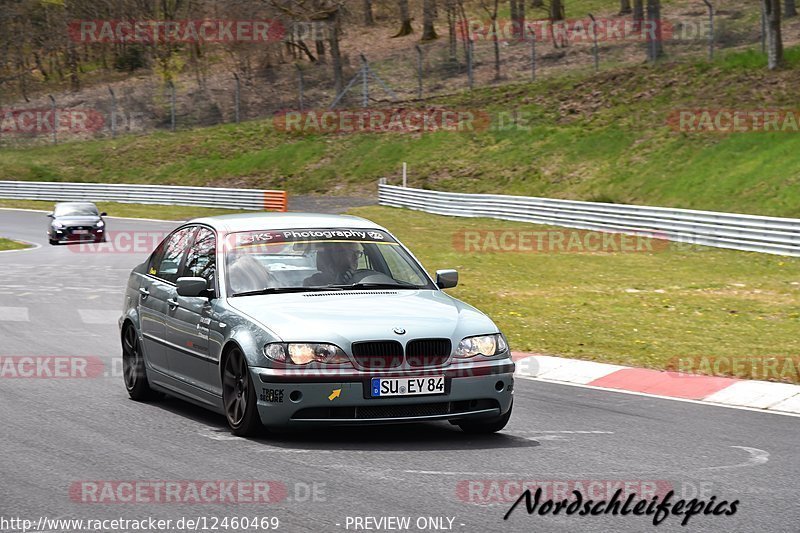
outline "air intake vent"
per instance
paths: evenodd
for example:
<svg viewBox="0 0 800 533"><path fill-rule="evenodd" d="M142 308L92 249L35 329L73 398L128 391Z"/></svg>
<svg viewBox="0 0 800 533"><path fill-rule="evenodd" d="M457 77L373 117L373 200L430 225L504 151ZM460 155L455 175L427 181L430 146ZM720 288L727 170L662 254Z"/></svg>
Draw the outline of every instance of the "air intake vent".
<svg viewBox="0 0 800 533"><path fill-rule="evenodd" d="M333 291L329 292L304 293L304 297L316 297L333 296L366 295L394 295L399 293L396 291Z"/></svg>
<svg viewBox="0 0 800 533"><path fill-rule="evenodd" d="M352 348L353 354L359 366L373 370L377 370L397 367L401 365L403 360L403 347L398 341L371 341L367 342L353 343Z"/></svg>
<svg viewBox="0 0 800 533"><path fill-rule="evenodd" d="M406 354L409 365L417 367L442 366L447 363L450 357L452 345L450 339L421 339L410 341L406 348Z"/></svg>

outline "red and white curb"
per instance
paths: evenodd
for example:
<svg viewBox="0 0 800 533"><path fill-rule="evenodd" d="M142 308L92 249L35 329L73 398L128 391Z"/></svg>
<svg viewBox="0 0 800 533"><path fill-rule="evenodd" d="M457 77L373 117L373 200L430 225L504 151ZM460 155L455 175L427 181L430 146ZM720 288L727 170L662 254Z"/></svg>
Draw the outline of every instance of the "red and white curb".
<svg viewBox="0 0 800 533"><path fill-rule="evenodd" d="M791 384L749 380L637 368L566 358L515 352L512 357L517 362L516 376L544 381L553 382L660 397L766 411L784 414L800 415L800 386Z"/></svg>

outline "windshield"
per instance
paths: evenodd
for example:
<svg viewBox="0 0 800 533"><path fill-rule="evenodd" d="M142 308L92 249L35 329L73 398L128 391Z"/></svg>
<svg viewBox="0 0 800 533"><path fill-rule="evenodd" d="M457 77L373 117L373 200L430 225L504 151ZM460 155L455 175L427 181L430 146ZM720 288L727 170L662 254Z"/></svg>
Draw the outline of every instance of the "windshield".
<svg viewBox="0 0 800 533"><path fill-rule="evenodd" d="M338 228L324 228L236 233L228 236L225 249L225 262L227 269L227 285L229 294L236 296L274 292L369 289L389 288L396 289L435 289L420 265L385 231Z"/></svg>
<svg viewBox="0 0 800 533"><path fill-rule="evenodd" d="M61 204L55 206L54 216L59 217L82 216L98 216L99 213L95 205L91 204Z"/></svg>

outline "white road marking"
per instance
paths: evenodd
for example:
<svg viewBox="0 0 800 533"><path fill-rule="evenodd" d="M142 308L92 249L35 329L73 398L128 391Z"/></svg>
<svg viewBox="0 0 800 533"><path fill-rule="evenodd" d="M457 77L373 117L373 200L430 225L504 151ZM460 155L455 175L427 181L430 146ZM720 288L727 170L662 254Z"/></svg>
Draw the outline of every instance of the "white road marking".
<svg viewBox="0 0 800 533"><path fill-rule="evenodd" d="M15 322L29 322L30 320L28 310L26 307L0 307L0 321Z"/></svg>
<svg viewBox="0 0 800 533"><path fill-rule="evenodd" d="M92 325L117 324L120 312L116 310L93 310L79 309L78 312L84 324Z"/></svg>
<svg viewBox="0 0 800 533"><path fill-rule="evenodd" d="M770 455L767 451L756 448L741 446L730 446L733 448L741 449L746 451L751 455L746 462L732 465L726 465L702 468L704 470L715 470L732 469L752 466L756 466L767 463Z"/></svg>

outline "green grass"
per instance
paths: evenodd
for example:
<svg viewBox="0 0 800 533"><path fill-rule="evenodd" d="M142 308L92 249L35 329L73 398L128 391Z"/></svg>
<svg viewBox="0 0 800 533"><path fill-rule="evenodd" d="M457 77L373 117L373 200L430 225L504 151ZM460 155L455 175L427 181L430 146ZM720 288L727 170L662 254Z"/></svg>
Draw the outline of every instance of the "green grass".
<svg viewBox="0 0 800 533"><path fill-rule="evenodd" d="M303 135L278 132L269 120L186 131L17 149L0 148L0 179L228 186L286 189L291 193L374 195L378 178L385 177L397 184L403 161L410 163L410 186L469 192L489 192L681 207L795 217L800 215L800 133L739 133L730 135L674 132L666 122L675 109L720 108L755 109L796 107L796 88L800 83L800 48L789 48L786 53L790 68L777 72L766 72L761 54L751 51L721 54L715 63L642 65L608 68L597 74L567 74L532 83L483 88L429 101L427 107L483 110L492 115L516 111L528 117L525 127L499 128L467 133Z"/></svg>
<svg viewBox="0 0 800 533"><path fill-rule="evenodd" d="M446 268L458 268L461 279L459 286L449 293L485 311L508 336L512 349L656 369L668 368L678 357L738 358L800 355L800 259L709 248L678 245L648 253L465 253L453 245L453 236L464 230L538 230L538 226L488 219L464 219L382 207L355 208L352 213L374 220L391 230L414 252L429 272ZM800 382L796 371L785 376L789 381Z"/></svg>
<svg viewBox="0 0 800 533"><path fill-rule="evenodd" d="M101 212L106 212L109 216L169 220L184 220L201 217L241 213L252 213L253 211L234 210L185 206L130 204L104 202L97 202L97 206ZM51 212L55 202L47 201L19 200L0 199L0 208L32 209Z"/></svg>
<svg viewBox="0 0 800 533"><path fill-rule="evenodd" d="M27 244L7 239L1 238L0 236L0 252L5 251L25 249L31 247Z"/></svg>

